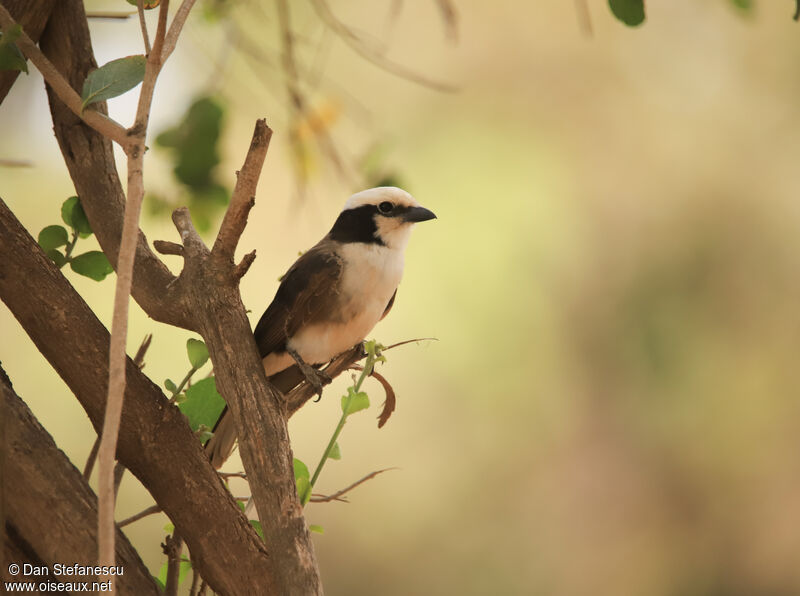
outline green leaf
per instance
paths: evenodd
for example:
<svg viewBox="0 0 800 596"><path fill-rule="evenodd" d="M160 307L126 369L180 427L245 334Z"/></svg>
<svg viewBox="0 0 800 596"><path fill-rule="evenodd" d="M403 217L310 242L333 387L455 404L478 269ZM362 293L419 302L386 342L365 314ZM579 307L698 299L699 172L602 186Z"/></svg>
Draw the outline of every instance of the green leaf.
<svg viewBox="0 0 800 596"><path fill-rule="evenodd" d="M178 406L181 412L187 416L191 429L196 432L202 423L212 429L225 406L225 401L217 391L214 376L194 383L186 392L186 400Z"/></svg>
<svg viewBox="0 0 800 596"><path fill-rule="evenodd" d="M256 520L249 520L250 523L253 527L261 539L264 540L264 533L260 521Z"/></svg>
<svg viewBox="0 0 800 596"><path fill-rule="evenodd" d="M150 10L159 6L162 0L143 0L143 6L144 10ZM128 3L134 6L138 6L138 0L127 0Z"/></svg>
<svg viewBox="0 0 800 596"><path fill-rule="evenodd" d="M310 499L311 493L311 485L309 479L305 478L298 478L296 482L298 497L300 501L302 506L306 505Z"/></svg>
<svg viewBox="0 0 800 596"><path fill-rule="evenodd" d="M337 460L341 460L341 456L342 457L339 445L337 440L337 442L335 442L330 452L328 457L331 459Z"/></svg>
<svg viewBox="0 0 800 596"><path fill-rule="evenodd" d="M311 532L315 532L320 534L324 534L324 529L321 525L317 525L311 524L313 525L309 525L309 529Z"/></svg>
<svg viewBox="0 0 800 596"><path fill-rule="evenodd" d="M70 266L75 272L100 282L109 274L114 271L103 251L90 251L72 258L70 262Z"/></svg>
<svg viewBox="0 0 800 596"><path fill-rule="evenodd" d="M62 220L70 227L76 230L81 237L85 238L92 234L92 230L84 211L77 196L74 196L67 199L62 205L61 210Z"/></svg>
<svg viewBox="0 0 800 596"><path fill-rule="evenodd" d="M174 394L177 390L177 386L175 384L171 379L167 378L164 382L164 387L169 391Z"/></svg>
<svg viewBox="0 0 800 596"><path fill-rule="evenodd" d="M310 474L308 468L305 463L295 457L293 460L294 475L296 482L298 496L303 506L307 503L310 498L311 493Z"/></svg>
<svg viewBox="0 0 800 596"><path fill-rule="evenodd" d="M28 73L27 61L17 46L15 42L20 36L22 32L20 24L16 24L0 35L0 70L14 70Z"/></svg>
<svg viewBox="0 0 800 596"><path fill-rule="evenodd" d="M294 457L293 461L294 475L295 479L301 478L310 479L310 474L306 464L300 460Z"/></svg>
<svg viewBox="0 0 800 596"><path fill-rule="evenodd" d="M159 134L156 139L156 144L161 147L172 149L175 160L174 172L178 180L194 191L202 191L216 184L213 171L220 161L217 147L221 131L223 108L218 102L209 97L201 97L190 106L183 119L178 125Z"/></svg>
<svg viewBox="0 0 800 596"><path fill-rule="evenodd" d="M42 248L46 252L61 246L68 244L68 235L67 231L63 226L57 225L51 225L42 229L38 236L38 243Z"/></svg>
<svg viewBox="0 0 800 596"><path fill-rule="evenodd" d="M348 394L342 397L341 402L342 411L346 416L365 409L369 407L369 400L368 395L364 392L360 392L356 393L353 387L348 387Z"/></svg>
<svg viewBox="0 0 800 596"><path fill-rule="evenodd" d="M141 83L145 73L146 58L142 55L133 55L112 61L89 73L84 83L81 96L82 102L82 109L93 103L103 101L121 95Z"/></svg>
<svg viewBox="0 0 800 596"><path fill-rule="evenodd" d="M197 339L191 338L187 340L186 346L188 358L193 368L198 369L209 360L209 354L206 346L204 342Z"/></svg>
<svg viewBox="0 0 800 596"><path fill-rule="evenodd" d="M63 267L67 261L65 255L60 251L56 249L51 249L46 252L47 256L53 261L58 268Z"/></svg>
<svg viewBox="0 0 800 596"><path fill-rule="evenodd" d="M753 4L752 0L730 0L731 4L736 8L744 12L750 12L753 8Z"/></svg>
<svg viewBox="0 0 800 596"><path fill-rule="evenodd" d="M645 19L644 0L609 0L609 7L616 18L632 28L643 23Z"/></svg>
<svg viewBox="0 0 800 596"><path fill-rule="evenodd" d="M173 524L172 523L168 523L163 526L163 529L166 533L171 534L174 532L175 528Z"/></svg>

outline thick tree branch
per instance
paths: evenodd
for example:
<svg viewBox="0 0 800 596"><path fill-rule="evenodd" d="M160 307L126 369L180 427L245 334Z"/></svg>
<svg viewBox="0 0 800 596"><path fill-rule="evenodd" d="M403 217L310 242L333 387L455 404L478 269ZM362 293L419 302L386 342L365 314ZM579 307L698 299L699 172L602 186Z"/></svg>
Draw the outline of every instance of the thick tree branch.
<svg viewBox="0 0 800 596"><path fill-rule="evenodd" d="M188 209L182 207L172 214L183 245L184 266L179 279L186 293L183 297L196 317L200 333L205 341L214 367L217 388L226 400L236 423L241 453L270 555L270 570L282 594L317 594L322 592L315 555L296 490L293 472L293 458L288 435L284 398L267 381L238 288L237 268L231 258L220 258L206 247L193 227ZM226 255L235 248L258 176L269 136L264 121L256 125L253 142L240 176L242 180L237 198L229 207L234 213L227 213L215 249Z"/></svg>
<svg viewBox="0 0 800 596"><path fill-rule="evenodd" d="M95 527L97 512L97 497L78 471L58 448L49 434L38 422L25 404L14 392L4 373L0 367L0 388L5 428L3 477L20 480L4 491L2 496L6 519L3 531L7 539L25 543L26 549L35 553L36 564L51 566L56 563L75 563L94 566L97 546ZM124 574L117 577L117 589L124 594L159 594L159 590L146 567L121 531L116 530L117 564L124 568ZM7 559L0 572L5 580L12 581L20 578L7 577L7 564L24 562L13 558Z"/></svg>
<svg viewBox="0 0 800 596"><path fill-rule="evenodd" d="M204 578L217 593L281 593L271 570L275 562L222 483L179 410L169 404L161 391L128 359L127 383L117 457L143 484L179 530ZM109 334L91 310L16 219L2 200L0 201L0 296L42 353L68 385L86 411L95 428L101 427L105 404Z"/></svg>

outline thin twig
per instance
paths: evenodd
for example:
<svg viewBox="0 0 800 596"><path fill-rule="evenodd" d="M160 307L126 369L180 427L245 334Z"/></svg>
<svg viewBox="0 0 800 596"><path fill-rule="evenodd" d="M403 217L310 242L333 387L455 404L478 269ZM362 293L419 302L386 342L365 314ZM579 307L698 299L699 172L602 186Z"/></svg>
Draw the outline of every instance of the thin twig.
<svg viewBox="0 0 800 596"><path fill-rule="evenodd" d="M458 42L458 15L454 3L450 0L435 0L439 8L445 30L445 34L448 40L453 43Z"/></svg>
<svg viewBox="0 0 800 596"><path fill-rule="evenodd" d="M174 16L171 24L165 38L162 53L162 61L166 61L175 48L182 29L196 0L183 0L183 1Z"/></svg>
<svg viewBox="0 0 800 596"><path fill-rule="evenodd" d="M382 349L384 351L400 346L418 342L423 341L438 341L438 338L430 337L424 337L426 338L421 338L406 340L392 344Z"/></svg>
<svg viewBox="0 0 800 596"><path fill-rule="evenodd" d="M86 14L87 19L102 19L125 20L136 14L136 11L87 11Z"/></svg>
<svg viewBox="0 0 800 596"><path fill-rule="evenodd" d="M101 439L100 435L98 435L88 456L86 463L84 467L83 476L87 483L91 476L93 469L97 456L100 444Z"/></svg>
<svg viewBox="0 0 800 596"><path fill-rule="evenodd" d="M247 476L246 473L242 472L218 472L221 477L226 479L231 477L235 477L247 480Z"/></svg>
<svg viewBox="0 0 800 596"><path fill-rule="evenodd" d="M15 159L0 159L0 167L17 168L29 168L34 166L34 162L29 160Z"/></svg>
<svg viewBox="0 0 800 596"><path fill-rule="evenodd" d="M141 371L144 367L144 359L152 341L152 334L147 334L144 338L134 357L133 362Z"/></svg>
<svg viewBox="0 0 800 596"><path fill-rule="evenodd" d="M257 185L270 143L272 132L264 119L260 119L256 122L250 146L243 165L237 176L237 181L231 199L230 205L226 211L213 247L212 252L216 257L228 261L232 261L240 237L246 225L248 215L254 204Z"/></svg>
<svg viewBox="0 0 800 596"><path fill-rule="evenodd" d="M183 546L183 541L176 529L171 536L167 536L164 546L164 551L167 556L167 573L164 592L166 596L176 596L179 584L180 572L181 554Z"/></svg>
<svg viewBox="0 0 800 596"><path fill-rule="evenodd" d="M399 469L395 467L375 471L369 474L343 489L327 496L312 496L310 500L312 502L328 502L338 500L345 494L367 481L386 471L397 469Z"/></svg>
<svg viewBox="0 0 800 596"><path fill-rule="evenodd" d="M144 0L137 0L137 9L145 50L145 55L150 54L151 50L149 36L145 19L144 10Z"/></svg>
<svg viewBox="0 0 800 596"><path fill-rule="evenodd" d="M109 369L108 392L99 455L98 510L98 559L101 566L113 566L115 559L115 528L114 517L115 495L114 464L126 383L126 346L129 304L135 254L139 230L139 220L144 193L143 164L145 149L145 139L156 81L167 54L161 50L164 41L169 0L163 0L160 6L157 30L152 50L148 55L133 128L126 132L130 141L126 147L128 176L127 181L127 195L119 251L116 266L117 275L109 352ZM115 576L107 576L113 589Z"/></svg>
<svg viewBox="0 0 800 596"><path fill-rule="evenodd" d="M159 505L155 504L134 515L124 519L116 524L120 527L123 527L139 520L150 515L163 511Z"/></svg>
<svg viewBox="0 0 800 596"><path fill-rule="evenodd" d="M190 596L197 596L198 590L200 585L201 577L199 572L196 567L192 564L192 583L190 589L190 593L189 591Z"/></svg>
<svg viewBox="0 0 800 596"><path fill-rule="evenodd" d="M103 135L119 144L122 148L128 148L129 141L125 130L123 126L98 111L91 109L84 110L81 99L79 95L24 31L15 42L25 56L34 64L50 87L64 104L87 124ZM0 3L0 25L5 30L17 24L5 7Z"/></svg>
<svg viewBox="0 0 800 596"><path fill-rule="evenodd" d="M364 39L336 17L324 0L311 0L313 7L322 21L332 30L353 50L367 60L386 71L405 79L439 91L453 92L457 89L452 85L428 78L369 49L366 45Z"/></svg>
<svg viewBox="0 0 800 596"><path fill-rule="evenodd" d="M593 37L593 28L588 5L586 0L575 0L575 8L580 30L587 37Z"/></svg>

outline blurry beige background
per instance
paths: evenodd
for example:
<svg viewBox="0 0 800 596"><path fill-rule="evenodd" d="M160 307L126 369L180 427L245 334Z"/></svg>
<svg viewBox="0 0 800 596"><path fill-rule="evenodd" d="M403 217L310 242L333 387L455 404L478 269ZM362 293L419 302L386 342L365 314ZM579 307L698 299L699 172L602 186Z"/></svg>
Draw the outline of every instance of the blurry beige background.
<svg viewBox="0 0 800 596"><path fill-rule="evenodd" d="M355 156L377 137L385 148L385 162L439 219L417 227L408 250L406 274L393 312L372 334L385 344L430 335L440 340L395 349L381 370L398 391L398 411L381 431L374 422L383 397L377 382L368 386L374 406L350 420L340 441L344 459L329 464L317 488L329 493L378 468L397 467L350 493L350 503L309 504L306 519L326 529L315 541L327 593L336 595L481 594L603 595L787 595L800 593L800 402L798 392L800 277L800 25L791 20L794 2L761 0L751 14L741 14L726 0L649 1L646 24L632 31L613 19L605 2L590 2L594 36L583 35L572 1L550 0L535 3L459 1L459 44L447 43L434 2L407 2L393 28L386 25L389 2L331 2L339 17L356 27L390 37L391 58L460 90L441 94L399 79L366 63L322 29L306 6L296 16L326 80L314 100L342 108L330 131ZM231 59L221 80L229 106L220 174L229 184L245 153L254 119L265 115L276 133L241 251L258 250L258 258L241 286L253 323L268 304L288 263L325 233L352 189L331 173L321 157L304 202L295 201L279 69L265 62L263 75ZM33 160L35 167L0 171L0 193L33 233L58 219L59 203L74 193L52 136L40 76L22 77L0 110L0 157ZM17 390L80 468L95 437L84 414L5 308L0 308L0 358ZM218 27L196 17L158 86L152 131L171 125L208 83L225 38ZM337 422L343 380L291 420L295 455L313 466ZM145 370L154 380L179 379L187 368L183 347L188 335L149 321L136 307L130 341L132 352L146 332L155 333ZM136 21L92 23L98 62L142 51ZM154 574L159 571L166 518L159 514L126 529ZM110 318L113 278L98 284L67 273L104 321ZM128 475L117 509L121 519L153 503L145 491ZM276 48L273 4L266 2L246 26L253 36ZM169 184L164 154L153 150L146 162L148 184ZM148 238L175 239L175 232L162 219L144 218ZM114 116L130 121L133 94L110 102ZM119 9L119 3L91 2L89 7Z"/></svg>

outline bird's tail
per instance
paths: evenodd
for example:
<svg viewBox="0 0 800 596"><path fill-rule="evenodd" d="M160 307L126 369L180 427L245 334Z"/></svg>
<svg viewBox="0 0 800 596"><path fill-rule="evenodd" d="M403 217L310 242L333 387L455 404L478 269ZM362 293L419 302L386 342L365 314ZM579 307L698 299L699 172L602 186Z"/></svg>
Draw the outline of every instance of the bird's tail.
<svg viewBox="0 0 800 596"><path fill-rule="evenodd" d="M205 445L205 449L215 469L219 469L233 452L237 436L233 416L228 407L226 406L213 429L213 435ZM304 380L304 376L297 366L294 365L269 377L269 381L283 396Z"/></svg>

